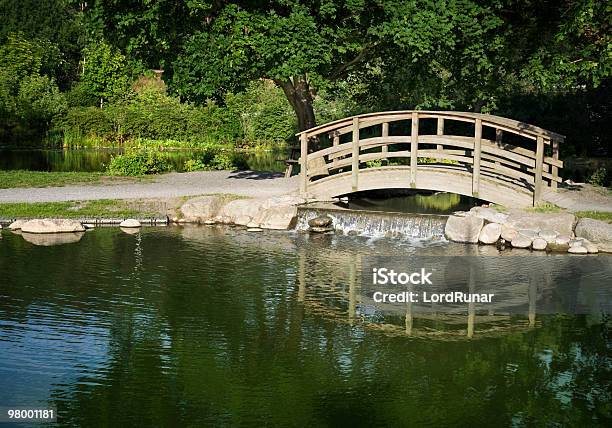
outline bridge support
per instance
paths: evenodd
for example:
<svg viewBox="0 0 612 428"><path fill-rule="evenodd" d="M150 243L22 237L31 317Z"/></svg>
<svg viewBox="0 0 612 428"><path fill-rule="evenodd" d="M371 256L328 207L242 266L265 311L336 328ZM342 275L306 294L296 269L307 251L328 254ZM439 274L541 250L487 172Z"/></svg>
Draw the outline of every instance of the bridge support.
<svg viewBox="0 0 612 428"><path fill-rule="evenodd" d="M352 191L354 192L358 191L359 158L360 151L359 144L359 118L354 116L352 126L352 167L351 171L352 179Z"/></svg>
<svg viewBox="0 0 612 428"><path fill-rule="evenodd" d="M473 197L478 198L479 194L480 174L481 149L482 131L482 121L479 119L475 119L475 135L474 140L473 163L473 170L472 193Z"/></svg>
<svg viewBox="0 0 612 428"><path fill-rule="evenodd" d="M410 188L416 188L416 181L418 162L418 141L419 125L418 112L412 112L411 119L412 128L411 129L411 140L410 163Z"/></svg>

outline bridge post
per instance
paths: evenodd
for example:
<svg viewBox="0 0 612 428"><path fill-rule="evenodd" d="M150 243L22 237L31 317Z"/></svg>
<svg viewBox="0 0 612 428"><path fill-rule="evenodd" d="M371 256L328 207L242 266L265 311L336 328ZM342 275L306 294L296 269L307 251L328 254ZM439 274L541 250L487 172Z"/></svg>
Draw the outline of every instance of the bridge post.
<svg viewBox="0 0 612 428"><path fill-rule="evenodd" d="M358 190L358 184L359 162L359 118L354 116L352 126L352 160L351 177L351 181L352 191L354 192Z"/></svg>
<svg viewBox="0 0 612 428"><path fill-rule="evenodd" d="M553 178L551 181L551 188L555 190L557 189L557 181L555 180L558 176L558 167L555 165L551 165L551 171ZM554 160L558 160L559 158L559 140L554 139L551 143L552 145L552 156Z"/></svg>
<svg viewBox="0 0 612 428"><path fill-rule="evenodd" d="M444 118L440 117L437 120L437 136L441 136L444 135ZM438 151L442 151L443 150L443 146L442 144L438 144L436 147Z"/></svg>
<svg viewBox="0 0 612 428"><path fill-rule="evenodd" d="M535 165L535 175L534 198L534 205L541 201L542 187L543 157L544 159L544 139L541 135L537 135L537 143Z"/></svg>
<svg viewBox="0 0 612 428"><path fill-rule="evenodd" d="M416 188L416 179L418 159L418 129L419 131L418 112L412 112L411 120L412 124L411 133L411 141L410 164L410 188Z"/></svg>
<svg viewBox="0 0 612 428"><path fill-rule="evenodd" d="M333 134L333 147L336 148L337 148L340 142L340 136L338 131L335 131ZM338 161L338 158L335 153L332 162L332 166L334 169L337 165Z"/></svg>
<svg viewBox="0 0 612 428"><path fill-rule="evenodd" d="M480 169L481 151L482 127L482 119L475 119L475 132L474 143L473 160L472 193L473 197L478 198L479 194Z"/></svg>
<svg viewBox="0 0 612 428"><path fill-rule="evenodd" d="M307 191L308 176L307 175L307 167L308 145L308 138L305 132L300 135L300 148L301 152L300 159L300 194L305 195Z"/></svg>
<svg viewBox="0 0 612 428"><path fill-rule="evenodd" d="M382 125L382 135L383 139L389 136L389 124L388 122L384 122ZM388 152L388 145L386 144L385 143L382 147L382 152L385 156Z"/></svg>

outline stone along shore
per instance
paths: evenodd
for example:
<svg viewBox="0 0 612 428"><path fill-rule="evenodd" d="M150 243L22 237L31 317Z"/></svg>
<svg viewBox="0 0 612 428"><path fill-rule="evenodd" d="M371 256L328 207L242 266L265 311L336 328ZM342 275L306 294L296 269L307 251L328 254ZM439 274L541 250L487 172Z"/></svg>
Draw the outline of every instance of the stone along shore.
<svg viewBox="0 0 612 428"><path fill-rule="evenodd" d="M585 254L603 252L612 252L612 225L602 221L585 218L577 219L572 213L540 213L521 211L517 210L503 213L489 207L475 207L467 212L458 212L450 216L445 227L445 236L449 241L475 244L496 245L502 248L509 246L514 248L531 249L538 251L566 252L576 254Z"/></svg>

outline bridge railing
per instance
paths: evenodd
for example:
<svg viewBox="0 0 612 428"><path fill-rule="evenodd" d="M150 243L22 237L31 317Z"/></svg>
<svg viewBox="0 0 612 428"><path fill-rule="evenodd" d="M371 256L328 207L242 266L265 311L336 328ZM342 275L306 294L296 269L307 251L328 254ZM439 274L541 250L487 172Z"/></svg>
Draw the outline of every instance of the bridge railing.
<svg viewBox="0 0 612 428"><path fill-rule="evenodd" d="M409 161L410 187L417 188L417 179L419 168L463 169L472 172L472 195L477 198L481 177L493 179L523 188L532 193L534 204L541 200L544 188L556 189L560 181L559 170L564 164L559 158L559 144L566 138L561 135L529 124L497 116L465 112L435 111L392 111L354 116L312 128L297 134L300 139L300 192L306 195L310 183L335 173L351 171L352 191L359 191L359 170ZM468 136L448 134L445 130L447 122L459 122L473 124L473 134ZM527 148L503 141L504 133L516 135L527 141ZM435 121L435 133L423 134L419 132L423 121ZM390 134L390 125L396 122L410 120L411 126L398 127L405 132ZM330 147L318 148L325 136L329 137ZM359 137L363 130L370 128L371 137L365 138ZM485 130L487 134L495 137L489 139L482 137ZM350 141L342 137L350 133Z"/></svg>

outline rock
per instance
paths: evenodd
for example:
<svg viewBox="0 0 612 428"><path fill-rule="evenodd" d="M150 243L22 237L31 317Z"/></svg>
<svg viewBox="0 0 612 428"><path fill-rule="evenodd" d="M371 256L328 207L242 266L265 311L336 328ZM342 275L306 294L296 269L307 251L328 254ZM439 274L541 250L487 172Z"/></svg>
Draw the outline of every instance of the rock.
<svg viewBox="0 0 612 428"><path fill-rule="evenodd" d="M577 254L587 254L588 252L586 248L582 246L573 246L575 247L571 247L568 249L568 253Z"/></svg>
<svg viewBox="0 0 612 428"><path fill-rule="evenodd" d="M311 227L327 227L331 225L333 220L332 218L327 215L323 215L314 218L308 221L308 225Z"/></svg>
<svg viewBox="0 0 612 428"><path fill-rule="evenodd" d="M586 218L581 218L577 223L575 231L577 236L584 238L597 245L599 251L608 252L612 252L612 225L603 221Z"/></svg>
<svg viewBox="0 0 612 428"><path fill-rule="evenodd" d="M324 233L333 232L334 230L333 228L329 227L318 227L314 226L316 227L311 227L309 228L309 232L314 233Z"/></svg>
<svg viewBox="0 0 612 428"><path fill-rule="evenodd" d="M561 245L567 245L569 248L569 243L571 240L571 238L569 236L565 235L560 235L556 237L555 242L556 244Z"/></svg>
<svg viewBox="0 0 612 428"><path fill-rule="evenodd" d="M274 206L260 211L254 221L259 224L259 227L266 229L273 229L284 230L292 228L295 226L297 219L297 210L296 206L290 205L281 205L279 206Z"/></svg>
<svg viewBox="0 0 612 428"><path fill-rule="evenodd" d="M254 222L251 222L246 225L247 228L259 228L259 224Z"/></svg>
<svg viewBox="0 0 612 428"><path fill-rule="evenodd" d="M126 228L137 228L141 227L141 223L137 220L133 219L125 219L127 220L123 220L119 225L119 227Z"/></svg>
<svg viewBox="0 0 612 428"><path fill-rule="evenodd" d="M584 241L583 239L573 239L569 241L569 245L570 249L572 247L582 246Z"/></svg>
<svg viewBox="0 0 612 428"><path fill-rule="evenodd" d="M586 249L589 254L595 254L599 252L598 246L594 244L589 241L584 241L583 244L584 248Z"/></svg>
<svg viewBox="0 0 612 428"><path fill-rule="evenodd" d="M470 210L469 214L476 217L481 218L491 223L497 223L502 224L506 223L508 218L508 214L501 213L496 210L492 208L486 207L475 207Z"/></svg>
<svg viewBox="0 0 612 428"><path fill-rule="evenodd" d="M528 248L530 247L532 243L532 239L522 234L517 234L517 235L511 242L512 247L517 248Z"/></svg>
<svg viewBox="0 0 612 428"><path fill-rule="evenodd" d="M501 237L506 241L511 242L518 235L518 231L510 226L503 224L505 225L502 225Z"/></svg>
<svg viewBox="0 0 612 428"><path fill-rule="evenodd" d="M120 230L126 234L135 235L139 233L140 233L140 228L134 227L120 227Z"/></svg>
<svg viewBox="0 0 612 428"><path fill-rule="evenodd" d="M506 224L517 230L525 229L538 232L544 230L549 231L551 230L559 234L572 236L576 219L574 215L569 213L538 213L519 211L509 213Z"/></svg>
<svg viewBox="0 0 612 428"><path fill-rule="evenodd" d="M194 222L199 223L212 219L217 216L225 201L223 197L211 195L213 196L202 196L190 199L181 206L180 210L186 222Z"/></svg>
<svg viewBox="0 0 612 428"><path fill-rule="evenodd" d="M484 223L482 218L471 216L463 217L453 216L449 216L445 226L445 237L450 240L456 242L477 243L479 235Z"/></svg>
<svg viewBox="0 0 612 428"><path fill-rule="evenodd" d="M548 249L552 251L559 252L568 252L566 251L570 248L569 246L570 238L566 236L562 235L561 235L556 238L554 242L550 242L548 246Z"/></svg>
<svg viewBox="0 0 612 428"><path fill-rule="evenodd" d="M87 230L91 230L96 228L95 224L87 223L83 223L83 227Z"/></svg>
<svg viewBox="0 0 612 428"><path fill-rule="evenodd" d="M265 210L273 207L282 206L295 206L300 205L305 203L306 201L305 199L297 196L289 195L285 195L281 196L273 197L263 201L260 207Z"/></svg>
<svg viewBox="0 0 612 428"><path fill-rule="evenodd" d="M356 230L350 230L347 232L347 236L359 236L360 234L360 232Z"/></svg>
<svg viewBox="0 0 612 428"><path fill-rule="evenodd" d="M52 233L32 233L24 232L20 235L27 241L38 246L51 246L60 245L79 242L84 235L84 232L74 232Z"/></svg>
<svg viewBox="0 0 612 428"><path fill-rule="evenodd" d="M81 232L85 231L85 229L80 222L74 220L64 219L36 219L24 222L21 226L21 231L25 233L60 233Z"/></svg>
<svg viewBox="0 0 612 428"><path fill-rule="evenodd" d="M247 228L247 232L262 232L263 230L263 229L256 227L249 227L251 228Z"/></svg>
<svg viewBox="0 0 612 428"><path fill-rule="evenodd" d="M480 243L487 244L494 244L500 238L502 227L499 223L489 223L484 226L481 231L478 239Z"/></svg>
<svg viewBox="0 0 612 428"><path fill-rule="evenodd" d="M12 231L16 230L20 230L22 226L27 220L17 220L13 222L8 226L8 229Z"/></svg>
<svg viewBox="0 0 612 428"><path fill-rule="evenodd" d="M240 225L246 225L251 222L252 219L256 217L265 201L260 199L237 199L229 202L222 207L219 213L219 217L226 217L229 223L232 223Z"/></svg>
<svg viewBox="0 0 612 428"><path fill-rule="evenodd" d="M556 239L558 235L555 231L547 229L548 230L541 230L539 233L539 237L546 240L548 242L554 242Z"/></svg>
<svg viewBox="0 0 612 428"><path fill-rule="evenodd" d="M546 249L548 244L547 240L541 237L538 237L533 240L532 244L532 248L535 250L541 251Z"/></svg>
<svg viewBox="0 0 612 428"><path fill-rule="evenodd" d="M518 230L518 234L519 234L531 239L532 240L538 237L538 232L528 229L520 229L522 230Z"/></svg>

